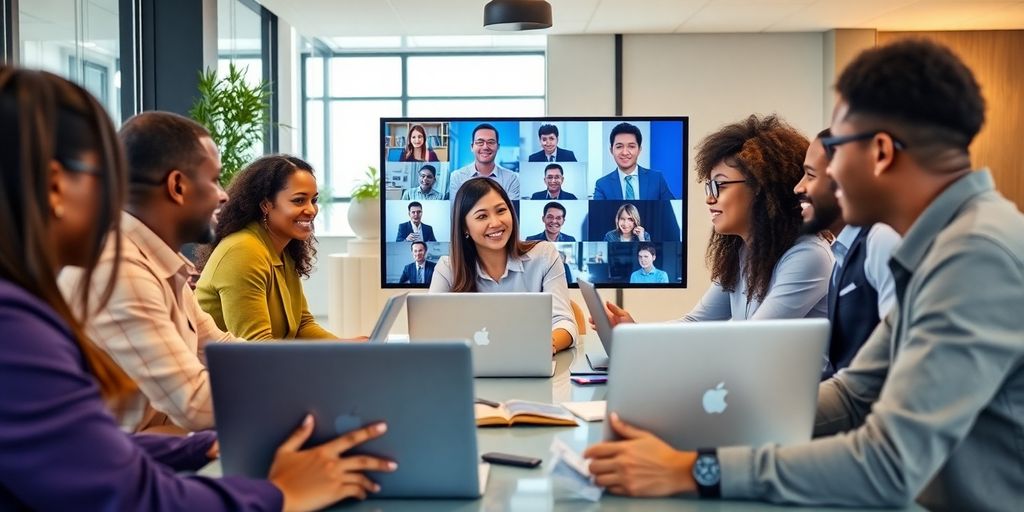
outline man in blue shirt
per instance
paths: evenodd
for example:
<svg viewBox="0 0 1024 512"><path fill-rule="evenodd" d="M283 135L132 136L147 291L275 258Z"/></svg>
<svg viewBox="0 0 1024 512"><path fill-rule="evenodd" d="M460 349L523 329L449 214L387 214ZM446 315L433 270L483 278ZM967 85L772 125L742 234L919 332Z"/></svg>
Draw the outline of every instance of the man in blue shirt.
<svg viewBox="0 0 1024 512"><path fill-rule="evenodd" d="M669 283L669 278L667 273L663 270L657 269L654 265L656 258L656 248L651 244L640 244L638 251L638 261L641 268L633 272L630 277L630 284L645 284L649 283L664 284Z"/></svg>

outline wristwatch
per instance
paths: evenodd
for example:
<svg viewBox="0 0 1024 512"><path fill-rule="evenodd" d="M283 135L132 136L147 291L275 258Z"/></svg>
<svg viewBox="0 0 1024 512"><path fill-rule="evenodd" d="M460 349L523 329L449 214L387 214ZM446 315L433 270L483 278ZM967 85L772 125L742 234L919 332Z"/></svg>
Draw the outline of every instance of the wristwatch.
<svg viewBox="0 0 1024 512"><path fill-rule="evenodd" d="M698 494L702 498L719 498L721 494L720 482L721 472L718 458L717 457L717 449L699 449L697 458L693 466L692 475L697 485Z"/></svg>

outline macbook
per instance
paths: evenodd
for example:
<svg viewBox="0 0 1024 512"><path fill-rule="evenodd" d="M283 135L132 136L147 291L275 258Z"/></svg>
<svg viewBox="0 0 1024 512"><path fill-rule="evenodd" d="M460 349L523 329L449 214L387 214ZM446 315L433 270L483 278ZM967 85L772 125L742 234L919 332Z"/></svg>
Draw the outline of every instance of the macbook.
<svg viewBox="0 0 1024 512"><path fill-rule="evenodd" d="M830 334L830 323L824 319L737 321L654 324L626 324L615 327L615 363L610 367L608 387L608 412L617 412L626 422L654 433L677 449L684 450L732 445L789 444L809 441L813 429L822 359ZM605 439L612 438L613 434L605 422Z"/></svg>
<svg viewBox="0 0 1024 512"><path fill-rule="evenodd" d="M591 283L582 279L578 279L579 288L586 304L589 313L594 322L596 332L603 349L587 350L586 357L591 373L603 373L607 371L611 352L612 340L612 327L608 319L603 302L597 291Z"/></svg>
<svg viewBox="0 0 1024 512"><path fill-rule="evenodd" d="M445 293L441 294L418 294L407 297L409 336L412 343L423 341L465 339L471 343L474 375L478 377L551 377L554 368L551 351L552 297L547 293Z"/></svg>
<svg viewBox="0 0 1024 512"><path fill-rule="evenodd" d="M369 343L386 343L388 335L402 308L405 304L408 292L403 292L388 299L383 308L372 332L369 338Z"/></svg>
<svg viewBox="0 0 1024 512"><path fill-rule="evenodd" d="M317 445L352 430L383 420L389 425L383 436L358 446L350 454L369 454L397 461L399 469L392 473L367 473L382 489L373 498L401 497L472 498L480 496L470 349L464 342L410 345L350 343L313 343L285 342L209 344L206 349L224 474L266 478L276 449L298 426L306 413L312 413L317 423L309 445Z"/></svg>

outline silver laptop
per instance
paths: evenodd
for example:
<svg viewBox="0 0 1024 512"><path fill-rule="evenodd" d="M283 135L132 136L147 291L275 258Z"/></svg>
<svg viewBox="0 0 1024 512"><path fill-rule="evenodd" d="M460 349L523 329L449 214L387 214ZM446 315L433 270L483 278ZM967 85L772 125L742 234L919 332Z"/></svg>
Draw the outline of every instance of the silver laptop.
<svg viewBox="0 0 1024 512"><path fill-rule="evenodd" d="M552 296L547 293L443 293L439 294L418 294L407 297L410 342L462 339L469 341L472 347L473 372L476 377L550 377L553 373L551 342Z"/></svg>
<svg viewBox="0 0 1024 512"><path fill-rule="evenodd" d="M369 343L386 343L388 335L392 327L400 312L405 304L408 292L404 292L391 297L387 300L369 337Z"/></svg>
<svg viewBox="0 0 1024 512"><path fill-rule="evenodd" d="M211 344L206 348L224 474L265 478L277 448L297 427L306 413L312 413L317 423L309 445L319 444L351 430L382 420L388 423L387 433L352 450L352 454L370 454L396 460L399 469L393 473L368 473L382 488L373 498L403 497L474 498L480 495L470 349L464 342L429 344L306 343L300 342Z"/></svg>
<svg viewBox="0 0 1024 512"><path fill-rule="evenodd" d="M626 421L656 434L677 449L685 450L732 445L789 444L808 441L812 434L822 359L830 333L830 323L824 319L741 321L658 324L624 324L616 327L615 363L610 367L608 387L608 411L617 413ZM614 437L606 421L604 436L607 440Z"/></svg>
<svg viewBox="0 0 1024 512"><path fill-rule="evenodd" d="M606 315L604 304L597 291L591 283L579 278L577 282L591 318L593 318L596 332L604 350L587 350L586 356L590 369L595 373L603 373L607 371L612 347L613 329Z"/></svg>

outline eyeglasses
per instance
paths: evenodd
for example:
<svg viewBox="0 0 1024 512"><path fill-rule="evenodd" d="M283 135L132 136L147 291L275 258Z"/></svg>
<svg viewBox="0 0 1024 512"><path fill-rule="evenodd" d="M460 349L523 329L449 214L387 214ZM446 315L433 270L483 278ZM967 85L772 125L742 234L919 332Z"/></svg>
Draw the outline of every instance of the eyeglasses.
<svg viewBox="0 0 1024 512"><path fill-rule="evenodd" d="M883 130L877 130L862 133L843 136L823 137L820 139L828 160L832 160L835 154L836 147L850 142L868 140L881 133L889 135L893 142L894 148L898 150L906 150L906 144L899 140L891 134Z"/></svg>
<svg viewBox="0 0 1024 512"><path fill-rule="evenodd" d="M706 196L711 196L716 199L720 198L719 197L720 191L720 187L723 185L743 183L747 183L748 180L740 180L722 181L710 180L705 183L705 190Z"/></svg>
<svg viewBox="0 0 1024 512"><path fill-rule="evenodd" d="M491 139L486 140L482 139L476 139L473 144L477 146L483 146L485 145L489 147L496 147L498 144L497 140Z"/></svg>
<svg viewBox="0 0 1024 512"><path fill-rule="evenodd" d="M59 158L58 160L64 167L66 169L73 172L98 176L103 175L103 168L100 166L96 166L88 163L82 160L71 158Z"/></svg>

